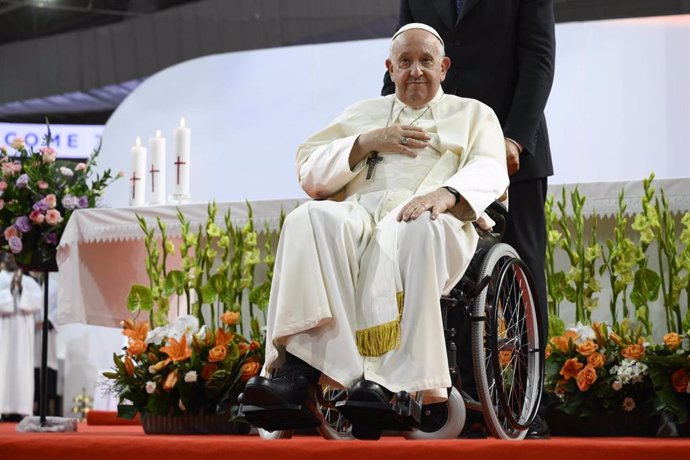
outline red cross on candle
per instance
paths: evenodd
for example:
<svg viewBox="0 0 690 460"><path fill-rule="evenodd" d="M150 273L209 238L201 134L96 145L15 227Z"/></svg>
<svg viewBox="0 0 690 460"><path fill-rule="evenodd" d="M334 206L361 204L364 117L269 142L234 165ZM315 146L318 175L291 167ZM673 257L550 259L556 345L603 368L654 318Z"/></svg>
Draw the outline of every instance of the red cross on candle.
<svg viewBox="0 0 690 460"><path fill-rule="evenodd" d="M176 184L179 185L180 181L180 165L184 165L187 163L180 160L180 156L177 156L177 161L173 163L177 166Z"/></svg>
<svg viewBox="0 0 690 460"><path fill-rule="evenodd" d="M149 172L151 173L151 184L152 192L156 191L155 190L155 174L161 171L159 169L155 169L155 165L153 163Z"/></svg>
<svg viewBox="0 0 690 460"><path fill-rule="evenodd" d="M133 172L130 181L132 184L132 199L136 198L135 197L135 191L136 181L141 180L139 177L136 177L136 172Z"/></svg>

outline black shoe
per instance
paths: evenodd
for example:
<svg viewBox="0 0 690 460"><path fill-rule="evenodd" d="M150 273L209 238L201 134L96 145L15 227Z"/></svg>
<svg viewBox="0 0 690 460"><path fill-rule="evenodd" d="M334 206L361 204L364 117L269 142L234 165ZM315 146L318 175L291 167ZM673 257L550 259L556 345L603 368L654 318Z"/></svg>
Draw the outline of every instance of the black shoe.
<svg viewBox="0 0 690 460"><path fill-rule="evenodd" d="M245 405L268 406L279 404L301 404L308 398L310 386L317 385L321 372L300 359L288 353L284 364L271 379L259 376L252 377L246 384L240 403Z"/></svg>
<svg viewBox="0 0 690 460"><path fill-rule="evenodd" d="M538 414L530 426L526 435L525 439L550 439L550 430L545 420Z"/></svg>
<svg viewBox="0 0 690 460"><path fill-rule="evenodd" d="M389 390L373 381L363 380L356 383L349 391L348 401L367 402L389 404L394 394Z"/></svg>
<svg viewBox="0 0 690 460"><path fill-rule="evenodd" d="M320 372L300 359L288 354L286 361L281 368L272 379L259 376L255 376L248 381L238 399L240 405L239 414L255 426L266 429L270 431L312 427L318 427L321 422L314 414L314 386L318 383Z"/></svg>

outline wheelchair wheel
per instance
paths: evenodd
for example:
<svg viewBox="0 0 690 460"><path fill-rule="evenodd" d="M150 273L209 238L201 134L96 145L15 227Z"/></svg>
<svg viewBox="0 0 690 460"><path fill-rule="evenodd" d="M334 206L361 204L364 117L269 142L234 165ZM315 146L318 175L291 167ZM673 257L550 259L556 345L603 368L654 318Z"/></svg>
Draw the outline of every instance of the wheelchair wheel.
<svg viewBox="0 0 690 460"><path fill-rule="evenodd" d="M354 439L352 432L352 427L349 423L335 407L336 402L347 399L347 390L338 388L328 385L321 385L316 387L315 403L311 410L321 422L320 426L316 428L319 434L325 439L348 440ZM260 428L258 428L259 434L262 439L270 440L281 439L290 439L296 430L280 430L270 431Z"/></svg>
<svg viewBox="0 0 690 460"><path fill-rule="evenodd" d="M465 422L466 414L466 408L461 396L457 389L453 387L446 402L435 404L424 405L422 408L422 416L421 425L419 429L403 433L407 439L456 439L462 431Z"/></svg>
<svg viewBox="0 0 690 460"><path fill-rule="evenodd" d="M281 430L269 431L262 428L258 428L258 432L261 439L269 440L282 439L288 439L292 437L294 433L294 430Z"/></svg>
<svg viewBox="0 0 690 460"><path fill-rule="evenodd" d="M346 389L338 388L328 385L323 385L319 387L321 391L316 396L317 417L321 419L322 423L316 430L326 439L345 440L354 439L352 432L352 426L342 414L335 407L336 402L346 400L348 395Z"/></svg>
<svg viewBox="0 0 690 460"><path fill-rule="evenodd" d="M539 317L535 298L533 294L534 286L530 273L513 248L500 242L492 248L483 260L479 273L478 281L490 275L490 283L475 300L472 306L472 348L474 372L483 414L489 429L495 437L503 439L523 439L536 413L541 396L543 375L543 364L539 351Z"/></svg>

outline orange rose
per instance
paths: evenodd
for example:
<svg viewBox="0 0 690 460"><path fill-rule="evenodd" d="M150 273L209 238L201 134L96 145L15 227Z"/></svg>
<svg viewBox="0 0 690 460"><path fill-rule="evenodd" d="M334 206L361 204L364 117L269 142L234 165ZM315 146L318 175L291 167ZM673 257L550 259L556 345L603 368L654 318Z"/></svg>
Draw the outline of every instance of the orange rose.
<svg viewBox="0 0 690 460"><path fill-rule="evenodd" d="M241 381L247 381L252 377L258 374L260 367L259 363L255 362L247 362L241 366Z"/></svg>
<svg viewBox="0 0 690 460"><path fill-rule="evenodd" d="M580 363L577 358L571 358L566 361L563 366L559 373L563 376L566 381L573 377L575 377L585 364Z"/></svg>
<svg viewBox="0 0 690 460"><path fill-rule="evenodd" d="M581 392L587 391L590 387L597 379L596 369L590 364L587 364L582 370L578 372L576 379L577 385Z"/></svg>
<svg viewBox="0 0 690 460"><path fill-rule="evenodd" d="M559 337L552 337L550 340L550 344L557 350L562 353L566 353L568 350L568 339L561 336L557 336Z"/></svg>
<svg viewBox="0 0 690 460"><path fill-rule="evenodd" d="M671 379L672 385L675 391L682 393L687 392L688 386L690 382L690 375L686 369L681 368L677 370L672 374Z"/></svg>
<svg viewBox="0 0 690 460"><path fill-rule="evenodd" d="M598 352L593 353L587 357L587 360L588 364L595 368L597 368L601 367L605 364L606 360L606 356Z"/></svg>
<svg viewBox="0 0 690 460"><path fill-rule="evenodd" d="M625 358L636 360L640 360L645 355L645 351L644 347L640 344L630 344L621 350L621 355Z"/></svg>
<svg viewBox="0 0 690 460"><path fill-rule="evenodd" d="M137 339L134 340L130 339L129 342L128 353L133 356L137 356L146 351L147 346L145 342L141 340Z"/></svg>
<svg viewBox="0 0 690 460"><path fill-rule="evenodd" d="M551 344L547 344L545 351L545 359L549 358L549 357L552 353L553 352L553 348Z"/></svg>
<svg viewBox="0 0 690 460"><path fill-rule="evenodd" d="M223 323L227 325L235 325L239 323L240 319L240 313L238 312L234 312L228 311L224 313L223 313L220 318Z"/></svg>
<svg viewBox="0 0 690 460"><path fill-rule="evenodd" d="M227 354L227 347L223 345L213 347L209 352L208 360L211 362L221 362L226 358Z"/></svg>
<svg viewBox="0 0 690 460"><path fill-rule="evenodd" d="M164 383L163 388L168 391L174 388L178 380L178 370L176 369L169 373Z"/></svg>
<svg viewBox="0 0 690 460"><path fill-rule="evenodd" d="M238 347L240 355L243 356L246 354L249 349L249 345L243 342L242 342L238 344Z"/></svg>
<svg viewBox="0 0 690 460"><path fill-rule="evenodd" d="M584 356L590 356L590 355L598 350L598 346L597 345L594 341L590 340L586 340L586 341L576 347L578 353L579 353Z"/></svg>
<svg viewBox="0 0 690 460"><path fill-rule="evenodd" d="M218 370L218 365L209 363L203 366L201 372L201 376L205 381L209 381L212 377L214 373Z"/></svg>
<svg viewBox="0 0 690 460"><path fill-rule="evenodd" d="M663 338L664 344L672 351L678 349L681 344L681 338L678 333L673 332L666 334Z"/></svg>
<svg viewBox="0 0 690 460"><path fill-rule="evenodd" d="M129 356L125 356L124 362L124 366L126 371L129 376L133 376L135 371L133 362Z"/></svg>
<svg viewBox="0 0 690 460"><path fill-rule="evenodd" d="M260 345L258 341L254 340L252 340L249 346L249 349L254 351L260 349Z"/></svg>

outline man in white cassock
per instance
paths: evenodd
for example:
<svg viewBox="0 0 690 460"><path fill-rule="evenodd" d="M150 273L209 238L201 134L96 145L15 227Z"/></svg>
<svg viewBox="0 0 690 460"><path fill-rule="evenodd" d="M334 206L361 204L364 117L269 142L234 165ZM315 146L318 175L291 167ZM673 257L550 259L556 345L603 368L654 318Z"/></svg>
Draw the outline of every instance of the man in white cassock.
<svg viewBox="0 0 690 460"><path fill-rule="evenodd" d="M10 255L5 261L5 265L0 273L0 413L6 415L29 415L33 414L34 388L34 332L35 324L34 315L43 305L42 290L36 281L31 277L23 274L21 270L15 267Z"/></svg>
<svg viewBox="0 0 690 460"><path fill-rule="evenodd" d="M450 65L437 31L423 24L408 24L394 35L386 65L396 86L396 94L358 102L347 109L327 127L309 138L297 150L297 168L300 185L315 201L306 202L287 216L280 240L269 306L264 376L277 369L272 379L259 376L248 381L241 403L267 407L280 402L299 403L306 398L308 386L324 376L347 388L360 381L373 381L388 392L425 390L425 402L445 400L450 383L439 297L452 289L469 265L479 238L472 224L508 187L503 133L493 110L478 101L444 94L440 86Z"/></svg>

